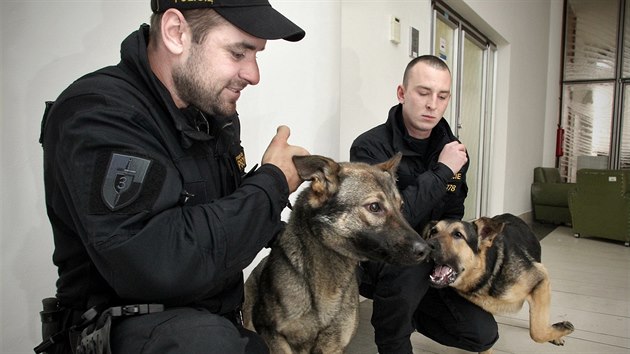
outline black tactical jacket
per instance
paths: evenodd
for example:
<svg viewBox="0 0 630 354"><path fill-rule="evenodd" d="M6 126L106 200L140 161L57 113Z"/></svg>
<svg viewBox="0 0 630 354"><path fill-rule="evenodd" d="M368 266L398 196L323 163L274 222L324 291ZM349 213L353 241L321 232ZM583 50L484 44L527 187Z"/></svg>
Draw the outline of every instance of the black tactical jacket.
<svg viewBox="0 0 630 354"><path fill-rule="evenodd" d="M176 107L169 93L149 68L146 49L149 29L145 24L121 43L121 63L84 76L72 84L57 99L42 124L46 202L55 242L53 261L58 268L57 295L63 306L80 309L97 299L107 298L111 304L151 302L175 306L189 305L205 307L218 314L231 313L243 300L243 270L282 227L280 216L290 193L283 173L274 165L264 165L245 177L245 159L240 141L240 124L237 116L222 118L207 116L193 107L181 111Z"/></svg>
<svg viewBox="0 0 630 354"><path fill-rule="evenodd" d="M462 219L464 212L464 201L468 190L465 178L469 163L466 163L460 172L454 175L446 165L438 162L439 154L447 143L457 140L446 121L442 118L433 130L429 138L428 147L423 156L413 148L413 140L406 131L402 117L402 107L400 104L391 108L386 122L364 133L354 140L350 150L350 160L365 162L372 164L382 162L392 157L398 152L403 152L403 157L397 172L398 178L397 184L404 200L403 213L409 222L419 234L428 221L451 218Z"/></svg>

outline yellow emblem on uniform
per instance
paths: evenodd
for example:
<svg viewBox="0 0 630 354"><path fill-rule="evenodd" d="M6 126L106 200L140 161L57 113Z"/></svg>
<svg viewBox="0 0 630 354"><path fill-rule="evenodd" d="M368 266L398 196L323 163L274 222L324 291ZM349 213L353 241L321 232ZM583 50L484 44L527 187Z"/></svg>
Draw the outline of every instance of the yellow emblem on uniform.
<svg viewBox="0 0 630 354"><path fill-rule="evenodd" d="M242 151L235 157L235 160L239 169L241 172L242 174L245 170L246 164L245 154L244 156L244 151L240 150Z"/></svg>

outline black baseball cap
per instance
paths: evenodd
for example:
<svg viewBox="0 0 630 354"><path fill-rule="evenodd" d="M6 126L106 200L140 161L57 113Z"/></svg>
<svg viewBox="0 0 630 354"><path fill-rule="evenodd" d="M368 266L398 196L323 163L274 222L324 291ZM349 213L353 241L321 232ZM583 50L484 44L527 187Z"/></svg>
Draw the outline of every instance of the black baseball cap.
<svg viewBox="0 0 630 354"><path fill-rule="evenodd" d="M272 8L268 0L151 0L151 8L154 13L160 13L165 11L170 8L174 8L179 10L202 9L213 9L232 24L247 33L256 37L269 40L276 39L283 39L294 42L301 40L305 35L305 31L291 21L279 12Z"/></svg>

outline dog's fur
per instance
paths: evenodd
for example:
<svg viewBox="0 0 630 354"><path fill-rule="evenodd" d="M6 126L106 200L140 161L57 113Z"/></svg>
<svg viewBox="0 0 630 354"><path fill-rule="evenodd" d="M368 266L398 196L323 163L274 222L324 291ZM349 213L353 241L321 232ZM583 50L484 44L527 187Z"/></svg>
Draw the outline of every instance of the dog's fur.
<svg viewBox="0 0 630 354"><path fill-rule="evenodd" d="M550 283L547 271L541 262L541 245L527 224L519 218L510 214L504 214L491 218L483 217L471 223L455 220L446 220L430 223L426 228L423 235L432 249L431 256L436 265L430 280L434 287L450 286L467 299L493 314L516 312L522 308L524 301L528 301L530 318L530 337L538 343L549 342L558 345L564 345L563 337L573 332L574 326L566 320L549 326Z"/></svg>
<svg viewBox="0 0 630 354"><path fill-rule="evenodd" d="M429 252L428 245L405 220L401 212L402 200L395 183L395 173L401 154L387 161L374 166L362 163L339 163L321 156L294 157L294 163L302 179L312 182L298 195L285 230L273 245L269 255L253 270L245 285L244 323L247 328L253 329L261 335L273 353L343 353L354 334L358 324L358 284L356 270L359 260L375 260L398 264L414 264L424 261Z"/></svg>

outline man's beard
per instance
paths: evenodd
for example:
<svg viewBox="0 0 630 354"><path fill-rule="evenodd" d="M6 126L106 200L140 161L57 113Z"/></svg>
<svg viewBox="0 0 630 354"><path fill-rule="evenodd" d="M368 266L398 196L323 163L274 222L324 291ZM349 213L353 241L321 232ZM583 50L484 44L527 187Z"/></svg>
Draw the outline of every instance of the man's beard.
<svg viewBox="0 0 630 354"><path fill-rule="evenodd" d="M200 53L196 45L193 45L190 56L184 64L173 69L173 79L176 90L181 100L211 115L226 116L230 116L236 113L236 103L222 100L220 96L223 89L219 82L208 85L202 80L203 73L208 69L202 66L202 59Z"/></svg>

